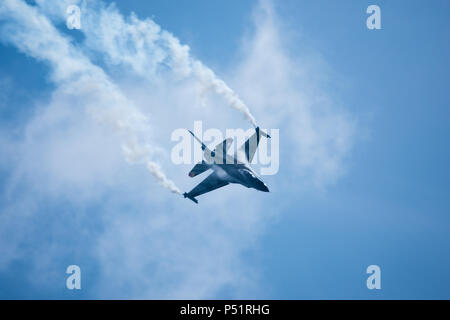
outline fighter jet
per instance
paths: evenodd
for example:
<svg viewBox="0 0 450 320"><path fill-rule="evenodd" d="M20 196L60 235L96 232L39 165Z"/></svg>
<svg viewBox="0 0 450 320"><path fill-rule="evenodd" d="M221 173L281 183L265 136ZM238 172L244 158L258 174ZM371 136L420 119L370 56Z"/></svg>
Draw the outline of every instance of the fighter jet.
<svg viewBox="0 0 450 320"><path fill-rule="evenodd" d="M212 151L199 139L189 130L190 134L200 143L203 151L203 160L195 165L189 173L189 177L194 177L212 168L213 172L199 184L189 192L182 195L187 198L198 204L197 196L207 193L232 183L240 184L248 188L253 188L260 191L269 192L269 190L265 183L260 179L250 166L260 140L261 135L268 138L271 137L257 126L255 132L235 153L233 156L226 154L234 140L230 138L226 139L215 147Z"/></svg>

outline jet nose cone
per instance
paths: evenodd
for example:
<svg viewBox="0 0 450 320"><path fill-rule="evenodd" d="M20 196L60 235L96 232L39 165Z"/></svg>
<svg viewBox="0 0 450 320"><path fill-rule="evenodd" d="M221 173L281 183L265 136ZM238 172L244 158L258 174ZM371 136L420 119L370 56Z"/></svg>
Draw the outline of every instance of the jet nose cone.
<svg viewBox="0 0 450 320"><path fill-rule="evenodd" d="M258 189L261 191L265 192L269 192L269 190L267 186L263 183L260 184Z"/></svg>

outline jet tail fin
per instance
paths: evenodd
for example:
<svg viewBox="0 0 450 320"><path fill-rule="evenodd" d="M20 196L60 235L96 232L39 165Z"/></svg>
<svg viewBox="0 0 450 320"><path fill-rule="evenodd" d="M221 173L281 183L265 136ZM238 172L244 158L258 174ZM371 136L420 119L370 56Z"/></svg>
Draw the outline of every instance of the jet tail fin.
<svg viewBox="0 0 450 320"><path fill-rule="evenodd" d="M188 198L197 204L198 204L198 200L194 197L191 196L187 193L185 193L183 194L184 198Z"/></svg>

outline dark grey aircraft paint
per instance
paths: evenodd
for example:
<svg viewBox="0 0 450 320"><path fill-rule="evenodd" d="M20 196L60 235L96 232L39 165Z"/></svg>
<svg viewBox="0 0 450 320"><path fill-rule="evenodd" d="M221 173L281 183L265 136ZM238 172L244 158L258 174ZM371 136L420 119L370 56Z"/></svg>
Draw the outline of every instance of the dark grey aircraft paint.
<svg viewBox="0 0 450 320"><path fill-rule="evenodd" d="M256 174L252 169L250 165L259 143L261 135L270 138L270 136L257 127L254 134L248 139L232 157L227 154L227 151L232 142L232 139L227 139L220 143L213 151L209 150L190 130L191 135L201 144L205 160L195 165L193 169L189 172L189 177L194 177L210 169L214 170L210 175L188 193L183 194L185 198L188 198L198 204L197 196L204 194L232 183L240 184L246 187L265 192L269 192L268 188L265 184ZM245 158L239 157L238 151L241 151Z"/></svg>

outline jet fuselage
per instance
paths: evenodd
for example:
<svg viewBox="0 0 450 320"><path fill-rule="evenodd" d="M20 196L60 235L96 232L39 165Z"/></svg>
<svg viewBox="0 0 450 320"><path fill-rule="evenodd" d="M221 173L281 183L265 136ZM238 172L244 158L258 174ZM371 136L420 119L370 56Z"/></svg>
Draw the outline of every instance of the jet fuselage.
<svg viewBox="0 0 450 320"><path fill-rule="evenodd" d="M245 164L213 164L211 168L213 170L218 174L218 176L230 183L235 183L240 184L249 188L253 188L257 190L265 192L269 192L268 188L265 184L256 174L250 167Z"/></svg>
<svg viewBox="0 0 450 320"><path fill-rule="evenodd" d="M239 149L233 156L226 154L233 140L229 138L218 144L214 150L210 150L203 142L194 135L192 131L188 132L199 142L202 148L204 160L194 166L188 175L194 177L210 169L214 170L210 175L188 193L184 192L183 196L198 204L196 197L203 194L227 185L231 183L240 184L248 188L253 188L260 191L269 192L268 188L252 169L250 165L257 148L261 135L270 138L270 136L256 127L255 132Z"/></svg>

